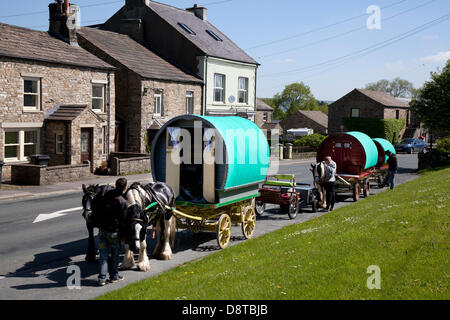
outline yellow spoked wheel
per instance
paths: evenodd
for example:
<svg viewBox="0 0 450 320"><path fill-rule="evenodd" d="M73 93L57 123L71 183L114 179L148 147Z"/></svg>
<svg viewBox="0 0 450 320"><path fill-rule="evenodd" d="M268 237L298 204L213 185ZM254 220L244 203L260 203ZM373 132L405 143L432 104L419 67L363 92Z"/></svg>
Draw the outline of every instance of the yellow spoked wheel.
<svg viewBox="0 0 450 320"><path fill-rule="evenodd" d="M217 242L220 248L222 249L227 247L230 240L231 234L231 220L228 214L222 214L219 219L217 226Z"/></svg>
<svg viewBox="0 0 450 320"><path fill-rule="evenodd" d="M244 237L247 239L251 238L254 232L256 224L256 214L255 210L253 206L248 206L244 208L243 217L243 222L241 226Z"/></svg>

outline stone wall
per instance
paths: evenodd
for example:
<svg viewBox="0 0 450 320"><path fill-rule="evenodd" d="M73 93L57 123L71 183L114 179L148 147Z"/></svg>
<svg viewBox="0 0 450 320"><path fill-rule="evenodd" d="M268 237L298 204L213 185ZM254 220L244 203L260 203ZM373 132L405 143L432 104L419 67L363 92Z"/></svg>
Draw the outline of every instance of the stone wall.
<svg viewBox="0 0 450 320"><path fill-rule="evenodd" d="M55 166L51 167L27 164L18 164L16 165L11 165L11 183L17 185L46 185L64 182L77 181L93 177L90 171L90 164L71 165L61 166Z"/></svg>
<svg viewBox="0 0 450 320"><path fill-rule="evenodd" d="M151 169L151 164L150 155L145 155L147 156L128 158L123 158L121 159L117 157L112 157L111 164L111 175L116 176L123 175L140 173L149 172Z"/></svg>
<svg viewBox="0 0 450 320"><path fill-rule="evenodd" d="M258 126L262 126L265 123L271 123L273 118L273 111L259 111L259 109L256 113L255 118L255 122ZM264 113L267 113L267 119L265 122L264 119Z"/></svg>

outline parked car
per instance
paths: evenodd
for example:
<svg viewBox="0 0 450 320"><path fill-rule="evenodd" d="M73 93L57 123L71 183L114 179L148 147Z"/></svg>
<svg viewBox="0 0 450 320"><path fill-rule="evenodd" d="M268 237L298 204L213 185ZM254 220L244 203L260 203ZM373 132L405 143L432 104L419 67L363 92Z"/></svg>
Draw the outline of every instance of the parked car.
<svg viewBox="0 0 450 320"><path fill-rule="evenodd" d="M395 150L398 152L406 152L411 154L413 152L420 152L424 150L426 146L426 142L420 139L416 138L408 138L410 139L406 139L395 145Z"/></svg>

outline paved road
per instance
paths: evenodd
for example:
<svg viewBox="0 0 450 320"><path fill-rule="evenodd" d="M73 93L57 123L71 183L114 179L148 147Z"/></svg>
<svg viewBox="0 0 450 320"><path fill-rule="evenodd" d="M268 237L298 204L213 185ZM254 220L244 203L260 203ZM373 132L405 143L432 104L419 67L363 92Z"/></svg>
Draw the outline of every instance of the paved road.
<svg viewBox="0 0 450 320"><path fill-rule="evenodd" d="M202 233L195 235L186 230L178 232L174 250L174 258L170 261L151 260L151 270L145 273L136 271L126 271L122 273L125 277L125 281L100 288L96 286L98 270L97 264L85 263L84 258L87 241L87 232L81 216L81 191L48 198L38 198L4 202L0 203L0 299L91 299L108 291L165 271L178 265L217 251L215 233ZM322 212L313 213L306 210L294 220L289 220L286 214L280 214L275 206L271 206L263 216L258 219L255 237L294 223L300 223L323 214ZM286 160L280 162L279 173L296 173L297 182L311 183L311 174L308 169L312 160ZM399 173L396 178L398 184L414 179L417 175L413 173L417 165L417 155L399 155ZM78 266L81 271L81 289L68 289L67 281L72 272L67 274L69 266ZM233 227L231 246L244 241L239 227ZM350 197L341 196L336 208L353 203ZM36 218L41 214L51 214L56 218L35 222ZM155 244L152 240L147 251L151 252ZM381 191L373 188L372 193L377 193Z"/></svg>

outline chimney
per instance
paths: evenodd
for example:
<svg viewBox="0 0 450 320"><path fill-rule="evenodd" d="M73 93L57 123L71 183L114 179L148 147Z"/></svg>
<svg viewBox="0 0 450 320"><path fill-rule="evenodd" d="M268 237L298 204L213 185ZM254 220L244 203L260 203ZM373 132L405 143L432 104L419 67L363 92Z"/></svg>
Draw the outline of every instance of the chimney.
<svg viewBox="0 0 450 320"><path fill-rule="evenodd" d="M119 33L128 35L132 38L137 42L141 44L144 44L144 25L142 20L137 18L135 19L121 19L120 22L120 31Z"/></svg>
<svg viewBox="0 0 450 320"><path fill-rule="evenodd" d="M49 29L49 34L60 39L69 43L74 46L78 46L76 33L78 28L80 27L80 10L78 6L74 4L70 4L69 0L61 0L57 0L53 3L49 4L49 22L50 20Z"/></svg>
<svg viewBox="0 0 450 320"><path fill-rule="evenodd" d="M205 7L200 7L196 4L193 4L195 5L191 8L187 8L186 10L194 13L196 17L197 17L202 20L205 21L207 20L207 13L206 15L207 8Z"/></svg>
<svg viewBox="0 0 450 320"><path fill-rule="evenodd" d="M130 8L140 7L145 6L149 6L149 4L150 0L126 0L126 6Z"/></svg>

